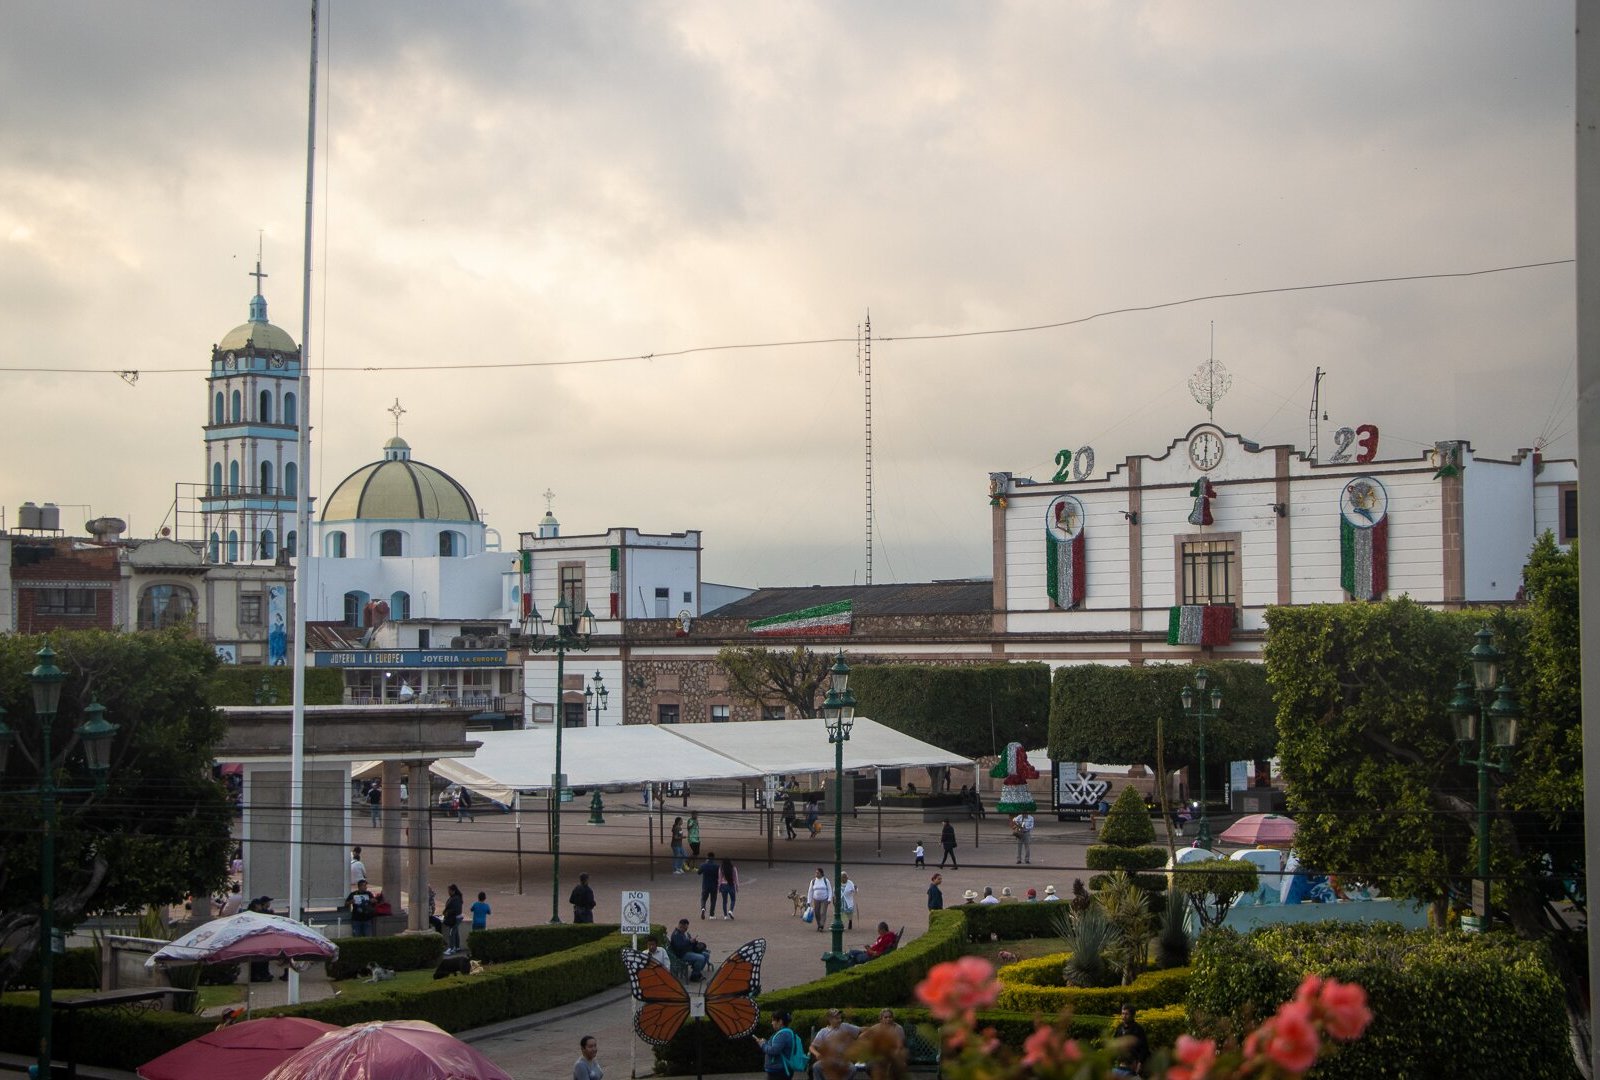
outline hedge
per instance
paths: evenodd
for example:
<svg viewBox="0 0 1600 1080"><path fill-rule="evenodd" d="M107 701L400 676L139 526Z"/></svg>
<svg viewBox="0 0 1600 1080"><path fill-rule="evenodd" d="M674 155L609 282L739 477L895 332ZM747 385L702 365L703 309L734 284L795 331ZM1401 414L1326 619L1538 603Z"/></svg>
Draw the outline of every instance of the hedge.
<svg viewBox="0 0 1600 1080"><path fill-rule="evenodd" d="M443 956L444 940L440 934L431 931L376 937L355 937L339 939L339 956L325 964L328 976L336 980L349 979L363 974L373 962L394 971L406 971L436 966Z"/></svg>
<svg viewBox="0 0 1600 1080"><path fill-rule="evenodd" d="M64 989L98 989L100 985L99 949L93 946L71 948L55 956L52 968L52 982L54 987ZM38 951L36 949L23 964L20 970L7 988L8 990L37 989L40 971Z"/></svg>
<svg viewBox="0 0 1600 1080"><path fill-rule="evenodd" d="M129 1071L170 1050L217 1028L217 1018L169 1011L126 1011L115 1009L96 1009L81 1012L71 1021L79 1064L91 1064ZM0 1051L36 1060L38 1052L38 996L29 992L0 997ZM58 1014L53 1027L55 1048L58 1058L67 1049L62 1039L69 1021Z"/></svg>
<svg viewBox="0 0 1600 1080"><path fill-rule="evenodd" d="M951 910L959 910L966 915L969 940L981 942L999 940L1018 940L1059 936L1054 924L1055 915L1065 915L1070 905L1064 902L1003 902L997 905L961 905Z"/></svg>
<svg viewBox="0 0 1600 1080"><path fill-rule="evenodd" d="M1358 925L1328 923L1264 927L1245 937L1225 929L1203 932L1197 944L1187 1005L1199 1034L1239 1036L1289 998L1308 972L1357 983L1365 988L1374 1019L1365 1036L1318 1065L1318 1078L1360 1078L1386 1076L1512 1076L1567 1079L1578 1075L1568 1041L1563 991L1544 946L1500 934L1468 935L1430 930L1408 931L1395 924Z"/></svg>
<svg viewBox="0 0 1600 1080"><path fill-rule="evenodd" d="M292 666L220 665L210 680L210 701L215 706L249 706L257 703L256 699L264 677L278 704L289 705L293 698ZM344 699L343 673L337 669L308 668L305 672L306 705L340 705Z"/></svg>
<svg viewBox="0 0 1600 1080"><path fill-rule="evenodd" d="M1166 866L1168 855L1166 849L1155 845L1145 845L1130 847L1101 844L1088 847L1085 853L1085 865L1088 870L1105 871L1125 870L1130 872L1152 870Z"/></svg>
<svg viewBox="0 0 1600 1080"><path fill-rule="evenodd" d="M490 929L471 931L466 942L472 958L487 963L495 963L536 958L611 937L619 947L626 941L620 935L620 924L579 924L565 923ZM666 942L666 931L655 925L654 930L661 942Z"/></svg>
<svg viewBox="0 0 1600 1080"><path fill-rule="evenodd" d="M1056 1015L1065 1009L1099 1015L1115 1015L1125 1003L1142 1009L1183 1005L1191 980L1191 968L1172 968L1141 973L1130 985L1106 987L1075 987L1024 982L1010 978L1009 969L1002 969L1000 976L1003 986L997 1004L1002 1009ZM1066 954L1058 954L1053 958L1058 973Z"/></svg>

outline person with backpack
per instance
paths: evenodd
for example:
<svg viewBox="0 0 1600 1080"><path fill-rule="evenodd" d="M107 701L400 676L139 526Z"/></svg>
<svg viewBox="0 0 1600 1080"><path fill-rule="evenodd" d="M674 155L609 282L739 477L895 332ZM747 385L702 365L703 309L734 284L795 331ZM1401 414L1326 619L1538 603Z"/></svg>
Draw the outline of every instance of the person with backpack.
<svg viewBox="0 0 1600 1080"><path fill-rule="evenodd" d="M764 1056L763 1072L767 1077L779 1077L788 1080L797 1072L804 1073L809 1067L809 1056L799 1038L789 1027L790 1015L786 1010L777 1010L772 1014L771 1021L774 1026L773 1034L764 1040L753 1034L751 1038L756 1038Z"/></svg>

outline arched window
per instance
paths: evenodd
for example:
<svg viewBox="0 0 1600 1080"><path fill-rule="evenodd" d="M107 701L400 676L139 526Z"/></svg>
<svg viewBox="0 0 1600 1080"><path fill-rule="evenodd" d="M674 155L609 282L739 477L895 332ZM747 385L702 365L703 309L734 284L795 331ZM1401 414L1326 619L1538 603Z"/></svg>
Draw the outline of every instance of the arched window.
<svg viewBox="0 0 1600 1080"><path fill-rule="evenodd" d="M347 558L347 537L343 531L334 531L327 534L325 542L326 557L333 558Z"/></svg>
<svg viewBox="0 0 1600 1080"><path fill-rule="evenodd" d="M211 532L208 547L208 557L210 562L215 563L219 561L221 544L221 538L219 532Z"/></svg>
<svg viewBox="0 0 1600 1080"><path fill-rule="evenodd" d="M272 391L263 389L259 394L258 420L263 423L272 423Z"/></svg>
<svg viewBox="0 0 1600 1080"><path fill-rule="evenodd" d="M461 533L452 531L440 531L438 538L438 554L442 557L458 557L465 554L465 539Z"/></svg>
<svg viewBox="0 0 1600 1080"><path fill-rule="evenodd" d="M193 616L195 608L195 594L190 588L178 585L153 585L144 589L140 596L137 615L137 626L139 630L155 630L182 624Z"/></svg>
<svg viewBox="0 0 1600 1080"><path fill-rule="evenodd" d="M297 497L297 481L298 471L296 463L290 462L285 464L283 470L284 490L283 494L287 497Z"/></svg>
<svg viewBox="0 0 1600 1080"><path fill-rule="evenodd" d="M240 390L233 390L231 397L231 416L232 422L237 423L242 420L242 396Z"/></svg>
<svg viewBox="0 0 1600 1080"><path fill-rule="evenodd" d="M379 537L379 554L383 557L397 557L403 555L403 532L391 529L380 532Z"/></svg>
<svg viewBox="0 0 1600 1080"><path fill-rule="evenodd" d="M236 530L230 530L227 539L227 562L233 563L238 561L238 553L239 535Z"/></svg>
<svg viewBox="0 0 1600 1080"><path fill-rule="evenodd" d="M268 462L262 462L260 466L260 486L263 494L268 494L272 493L273 485L273 468L272 464L269 460Z"/></svg>
<svg viewBox="0 0 1600 1080"><path fill-rule="evenodd" d="M219 425L225 422L225 406L223 393L220 390L216 392L214 399L214 423Z"/></svg>
<svg viewBox="0 0 1600 1080"><path fill-rule="evenodd" d="M297 423L296 395L292 392L283 394L282 423L292 426Z"/></svg>
<svg viewBox="0 0 1600 1080"><path fill-rule="evenodd" d="M284 553L291 558L297 555L297 530L289 530L286 534L284 546Z"/></svg>
<svg viewBox="0 0 1600 1080"><path fill-rule="evenodd" d="M259 548L260 558L265 559L271 559L275 557L275 541L273 532L269 530L263 530L260 536Z"/></svg>
<svg viewBox="0 0 1600 1080"><path fill-rule="evenodd" d="M214 462L212 468L211 494L221 494L224 492L222 462Z"/></svg>
<svg viewBox="0 0 1600 1080"><path fill-rule="evenodd" d="M398 591L392 594L390 602L390 618L398 620L408 620L410 616L410 598L408 592Z"/></svg>
<svg viewBox="0 0 1600 1080"><path fill-rule="evenodd" d="M238 461L235 460L230 463L229 470L229 479L230 491L236 494L239 492L240 480L240 466Z"/></svg>
<svg viewBox="0 0 1600 1080"><path fill-rule="evenodd" d="M344 594L344 625L355 627L363 625L363 611L369 598L367 593L359 591L351 591Z"/></svg>

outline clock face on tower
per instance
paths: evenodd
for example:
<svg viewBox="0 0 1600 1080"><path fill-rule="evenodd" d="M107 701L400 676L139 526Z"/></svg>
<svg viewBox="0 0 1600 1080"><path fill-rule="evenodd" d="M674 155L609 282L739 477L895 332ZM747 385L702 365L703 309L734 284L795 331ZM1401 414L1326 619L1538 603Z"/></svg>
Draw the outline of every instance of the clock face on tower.
<svg viewBox="0 0 1600 1080"><path fill-rule="evenodd" d="M280 355L274 353L269 362L271 367L275 369L280 369L284 367L284 358Z"/></svg>
<svg viewBox="0 0 1600 1080"><path fill-rule="evenodd" d="M1192 464L1201 471L1210 471L1220 463L1223 455L1223 440L1217 432L1210 430L1202 430L1194 435L1188 442L1188 453Z"/></svg>

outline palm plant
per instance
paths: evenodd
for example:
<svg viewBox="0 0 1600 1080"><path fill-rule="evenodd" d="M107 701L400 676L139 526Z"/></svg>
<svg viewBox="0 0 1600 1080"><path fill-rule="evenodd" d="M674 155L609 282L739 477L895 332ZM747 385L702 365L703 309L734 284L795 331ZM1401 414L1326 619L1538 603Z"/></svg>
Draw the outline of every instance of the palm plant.
<svg viewBox="0 0 1600 1080"><path fill-rule="evenodd" d="M1095 894L1095 907L1102 910L1107 921L1116 929L1117 942L1106 950L1106 958L1119 972L1123 986L1130 984L1148 962L1149 942L1156 929L1156 920L1150 909L1148 894L1126 871L1117 870L1107 875L1105 883Z"/></svg>
<svg viewBox="0 0 1600 1080"><path fill-rule="evenodd" d="M1164 968L1183 966L1189 964L1192 942L1184 924L1189 905L1184 895L1174 887L1168 891L1156 948L1158 966Z"/></svg>
<svg viewBox="0 0 1600 1080"><path fill-rule="evenodd" d="M1110 958L1121 945L1120 932L1100 905L1091 903L1082 911L1058 912L1053 919L1054 926L1070 955L1062 968L1064 979L1067 985L1090 987L1114 985L1120 973Z"/></svg>

